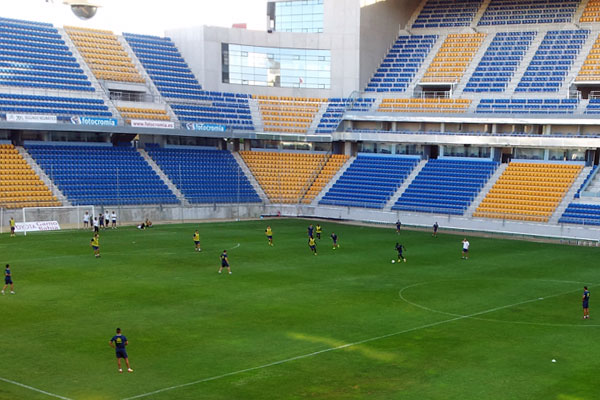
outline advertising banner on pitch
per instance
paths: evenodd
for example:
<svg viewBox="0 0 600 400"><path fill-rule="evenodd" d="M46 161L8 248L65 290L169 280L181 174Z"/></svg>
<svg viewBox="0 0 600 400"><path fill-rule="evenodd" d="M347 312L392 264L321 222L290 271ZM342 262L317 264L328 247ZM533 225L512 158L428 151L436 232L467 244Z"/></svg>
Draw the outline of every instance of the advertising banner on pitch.
<svg viewBox="0 0 600 400"><path fill-rule="evenodd" d="M60 230L59 222L55 221L34 221L30 222L15 222L15 232L26 232L45 231L49 231Z"/></svg>
<svg viewBox="0 0 600 400"><path fill-rule="evenodd" d="M118 124L117 119L109 118L100 118L86 117L74 116L69 119L72 124L79 125L104 126L117 126Z"/></svg>
<svg viewBox="0 0 600 400"><path fill-rule="evenodd" d="M227 128L225 125L206 123L186 123L185 122L184 127L189 130L193 130L213 132L225 132Z"/></svg>
<svg viewBox="0 0 600 400"><path fill-rule="evenodd" d="M6 114L6 120L9 122L14 122L37 123L50 123L57 124L57 116L53 115L46 115L24 114Z"/></svg>
<svg viewBox="0 0 600 400"><path fill-rule="evenodd" d="M175 124L173 122L169 121L165 121L143 120L131 120L130 124L132 127L145 128L160 128L173 129L175 128Z"/></svg>

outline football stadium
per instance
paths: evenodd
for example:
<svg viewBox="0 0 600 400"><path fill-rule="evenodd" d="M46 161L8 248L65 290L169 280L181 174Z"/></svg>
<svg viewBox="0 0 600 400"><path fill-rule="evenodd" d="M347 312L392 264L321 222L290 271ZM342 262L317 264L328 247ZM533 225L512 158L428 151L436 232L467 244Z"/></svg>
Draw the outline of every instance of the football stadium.
<svg viewBox="0 0 600 400"><path fill-rule="evenodd" d="M126 400L139 399L499 399L600 400L600 385L592 373L600 366L600 323L590 316L589 298L600 281L600 174L600 0L257 0L256 14L264 20L264 30L204 25L167 28L162 35L89 27L96 13L112 12L93 1L38 1L50 7L71 8L80 21L77 25L0 16L0 259L6 281L1 296L0 399Z"/></svg>

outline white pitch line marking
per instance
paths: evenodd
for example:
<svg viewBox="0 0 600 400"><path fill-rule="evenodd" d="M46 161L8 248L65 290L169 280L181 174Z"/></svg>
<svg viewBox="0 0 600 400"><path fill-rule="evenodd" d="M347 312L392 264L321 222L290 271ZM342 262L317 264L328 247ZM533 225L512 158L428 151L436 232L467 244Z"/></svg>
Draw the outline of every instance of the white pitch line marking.
<svg viewBox="0 0 600 400"><path fill-rule="evenodd" d="M230 250L232 250L240 247L241 245L242 244L238 243L236 245L230 248Z"/></svg>
<svg viewBox="0 0 600 400"><path fill-rule="evenodd" d="M294 361L311 357L325 353L359 345L399 335L444 324L485 314L520 305L540 301L536 298L508 305L498 307L487 310L474 313L467 315L459 315L453 318L448 319L415 327L400 331L359 341L325 349L306 354L293 357L261 365L202 379L195 381L169 387L138 395L121 399L124 400L131 400L150 396L164 392L194 385L244 373L258 370Z"/></svg>
<svg viewBox="0 0 600 400"><path fill-rule="evenodd" d="M0 381L1 381L25 388L30 390L33 391L44 394L48 396L64 400L72 400L72 399L55 394L39 389L11 380L4 378L0 377Z"/></svg>

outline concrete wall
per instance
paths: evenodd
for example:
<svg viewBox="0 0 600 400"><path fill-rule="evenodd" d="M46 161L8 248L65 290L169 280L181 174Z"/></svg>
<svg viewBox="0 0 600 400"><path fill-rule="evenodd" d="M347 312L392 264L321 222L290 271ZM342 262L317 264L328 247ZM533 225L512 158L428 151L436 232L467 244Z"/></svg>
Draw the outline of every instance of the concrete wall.
<svg viewBox="0 0 600 400"><path fill-rule="evenodd" d="M400 27L404 27L421 1L422 0L387 0L363 7L360 12L360 88L364 90L372 75L383 59L399 34Z"/></svg>
<svg viewBox="0 0 600 400"><path fill-rule="evenodd" d="M186 207L174 206L163 207L157 206L139 206L115 207L119 220L119 224L127 225L138 224L147 217L157 225L174 222L185 223L212 220L256 219L262 215L294 217L323 218L389 224L391 229L394 223L399 219L405 226L430 227L438 221L441 231L448 230L463 232L466 236L471 232L486 232L513 236L584 240L594 245L600 245L600 228L580 225L557 225L506 220L467 218L462 216L457 216L384 211L358 208L298 205L257 205L218 205ZM7 233L7 222L12 215L18 223L23 220L21 210L0 210L0 233ZM62 213L59 222L63 229L74 229L78 227L78 212L73 210L69 213ZM30 214L30 221L55 219L56 215L50 215L49 211L41 210L38 215ZM460 250L460 240L457 239L456 248ZM97 208L96 213L103 211ZM107 210L113 211L112 207Z"/></svg>

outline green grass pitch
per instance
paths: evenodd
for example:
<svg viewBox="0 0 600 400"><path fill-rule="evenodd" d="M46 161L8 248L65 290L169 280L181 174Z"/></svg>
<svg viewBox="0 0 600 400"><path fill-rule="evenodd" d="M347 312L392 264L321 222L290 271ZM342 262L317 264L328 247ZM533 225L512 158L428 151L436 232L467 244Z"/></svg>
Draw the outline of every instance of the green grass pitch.
<svg viewBox="0 0 600 400"><path fill-rule="evenodd" d="M430 232L404 231L399 235L392 229L321 222L325 233L318 243L318 256L311 255L305 233L309 220L272 220L155 226L145 232L129 227L101 232L101 259L93 258L88 231L69 231L0 238L0 263L11 263L16 295L1 296L0 400L68 398L73 400L146 399L445 399L517 399L572 400L600 398L600 384L596 376L600 365L600 314L595 313L596 284L600 284L599 249L471 236L471 259L461 260L461 237L441 232L435 239ZM119 374L109 340L118 326L129 339L128 351L134 372ZM582 320L581 298L584 283L591 287L591 320ZM221 250L228 249L233 275L217 274ZM393 264L396 240L405 245L407 263ZM193 252L192 234L200 228L203 252ZM268 223L273 227L275 246L269 248L264 232ZM334 230L340 238L340 250L332 250L329 235Z"/></svg>

